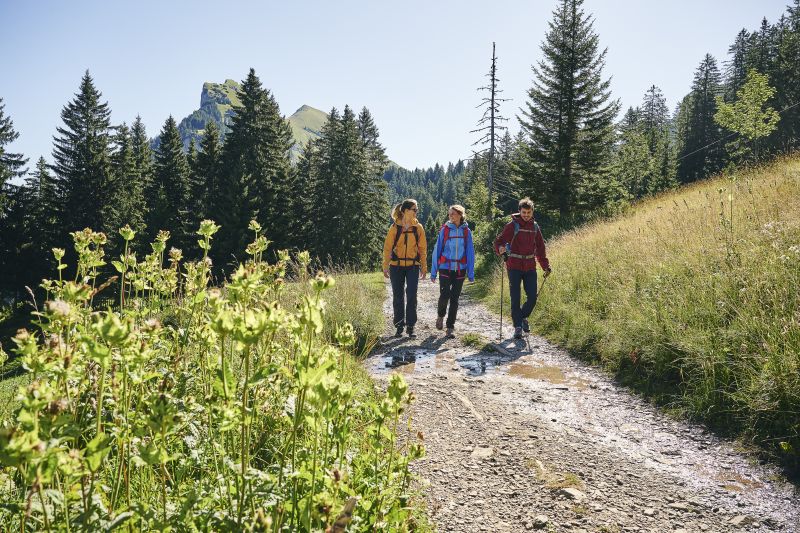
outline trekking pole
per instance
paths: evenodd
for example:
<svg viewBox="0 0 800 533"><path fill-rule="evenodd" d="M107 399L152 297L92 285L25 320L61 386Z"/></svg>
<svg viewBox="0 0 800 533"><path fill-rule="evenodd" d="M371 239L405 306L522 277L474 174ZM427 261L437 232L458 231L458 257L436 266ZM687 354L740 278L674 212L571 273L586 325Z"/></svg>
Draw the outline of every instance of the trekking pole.
<svg viewBox="0 0 800 533"><path fill-rule="evenodd" d="M534 309L530 312L532 313L538 303L549 275L546 277L544 277L541 285L537 291L537 297L536 302L534 305ZM528 331L525 335L527 346L529 351L531 351L530 342L529 338L530 334Z"/></svg>
<svg viewBox="0 0 800 533"><path fill-rule="evenodd" d="M500 304L500 326L498 338L498 341L502 341L502 329L503 307L503 303L504 297L503 299L504 289L504 281L505 273L502 272L502 259L501 262L501 281Z"/></svg>

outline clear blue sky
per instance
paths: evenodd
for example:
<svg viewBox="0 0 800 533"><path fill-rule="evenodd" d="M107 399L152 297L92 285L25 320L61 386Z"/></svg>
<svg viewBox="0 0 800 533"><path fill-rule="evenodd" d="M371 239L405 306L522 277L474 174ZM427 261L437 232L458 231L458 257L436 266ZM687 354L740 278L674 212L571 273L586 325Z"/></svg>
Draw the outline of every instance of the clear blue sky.
<svg viewBox="0 0 800 533"><path fill-rule="evenodd" d="M31 158L31 164L42 154L49 160L62 106L72 98L87 67L111 108L113 122L130 122L140 113L152 137L170 113L179 119L197 108L203 81L242 80L252 66L288 116L304 103L328 111L333 106L369 107L391 159L409 168L468 157L476 134L469 134L479 117L477 89L489 67L492 40L497 43L500 83L507 101L502 108L515 132L518 128L515 117L533 78L529 67L540 58L540 46L556 0L516 1L315 1L292 2L194 1L42 1L0 0L0 94L20 136L10 148ZM638 104L651 83L662 87L670 108L689 90L693 72L706 51L722 60L740 28L756 29L765 15L772 23L784 12L788 0L587 0L583 7L594 15L602 46L609 48L605 76L613 76L612 91L625 107Z"/></svg>

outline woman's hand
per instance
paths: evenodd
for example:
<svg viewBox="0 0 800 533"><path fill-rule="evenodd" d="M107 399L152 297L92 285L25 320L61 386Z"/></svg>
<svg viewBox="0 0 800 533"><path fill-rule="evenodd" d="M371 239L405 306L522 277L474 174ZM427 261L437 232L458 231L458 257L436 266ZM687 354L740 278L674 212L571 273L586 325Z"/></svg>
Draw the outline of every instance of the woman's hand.
<svg viewBox="0 0 800 533"><path fill-rule="evenodd" d="M383 273L384 277L388 279L390 277L389 274L389 270L384 270Z"/></svg>

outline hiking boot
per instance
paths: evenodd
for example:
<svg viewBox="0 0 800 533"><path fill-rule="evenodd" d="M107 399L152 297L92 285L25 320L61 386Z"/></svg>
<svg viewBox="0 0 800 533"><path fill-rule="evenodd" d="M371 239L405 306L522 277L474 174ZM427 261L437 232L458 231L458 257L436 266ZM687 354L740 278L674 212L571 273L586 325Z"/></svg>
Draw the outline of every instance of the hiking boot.
<svg viewBox="0 0 800 533"><path fill-rule="evenodd" d="M402 337L403 333L403 327L401 326L397 328L394 337L398 338Z"/></svg>
<svg viewBox="0 0 800 533"><path fill-rule="evenodd" d="M521 327L516 327L515 330L514 337L512 338L517 339L522 339L523 337L523 328Z"/></svg>
<svg viewBox="0 0 800 533"><path fill-rule="evenodd" d="M445 337L449 339L455 338L454 329L455 328L449 327L448 327L446 331L446 333Z"/></svg>
<svg viewBox="0 0 800 533"><path fill-rule="evenodd" d="M444 317L438 317L436 321L436 329L438 330L442 330L444 327Z"/></svg>
<svg viewBox="0 0 800 533"><path fill-rule="evenodd" d="M522 322L522 329L525 333L529 333L530 332L530 328L529 324L528 319L523 319Z"/></svg>
<svg viewBox="0 0 800 533"><path fill-rule="evenodd" d="M408 327L407 330L408 337L414 339L412 338L416 338L417 336L414 331L414 328L412 327Z"/></svg>

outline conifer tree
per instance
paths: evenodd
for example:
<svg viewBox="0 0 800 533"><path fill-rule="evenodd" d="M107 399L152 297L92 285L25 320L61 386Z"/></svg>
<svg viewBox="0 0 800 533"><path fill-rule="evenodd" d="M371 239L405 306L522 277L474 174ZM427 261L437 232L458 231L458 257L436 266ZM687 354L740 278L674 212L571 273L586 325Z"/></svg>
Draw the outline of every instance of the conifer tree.
<svg viewBox="0 0 800 533"><path fill-rule="evenodd" d="M35 204L31 208L32 227L36 229L32 239L36 244L43 255L43 259L51 257L50 249L58 244L60 220L58 216L58 209L59 201L55 179L50 172L49 166L43 157L40 157L37 163L28 186L35 194Z"/></svg>
<svg viewBox="0 0 800 533"><path fill-rule="evenodd" d="M117 128L113 140L115 149L111 157L112 179L109 185L109 195L103 216L105 223L105 230L112 242L121 242L117 231L127 224L139 234L144 230L145 218L144 181L137 170L133 142L130 129L124 123Z"/></svg>
<svg viewBox="0 0 800 533"><path fill-rule="evenodd" d="M309 197L308 209L313 210L315 221L307 226L311 248L319 259L344 260L359 267L374 266L380 258L381 241L388 221L384 214L387 208L387 189L383 179L386 160L384 149L378 140L378 130L368 111L364 108L357 118L349 106L345 106L341 116L336 108L332 109L320 137L307 146L298 165L298 176Z"/></svg>
<svg viewBox="0 0 800 533"><path fill-rule="evenodd" d="M189 213L190 187L189 181L190 173L188 161L183 149L183 144L174 119L170 114L163 127L160 136L161 141L155 153L154 179L146 196L150 207L148 230L151 241L159 230L166 230L170 232L172 245L184 249L193 242Z"/></svg>
<svg viewBox="0 0 800 533"><path fill-rule="evenodd" d="M20 134L14 130L13 123L10 117L6 116L4 110L5 106L1 97L0 99L0 211L3 207L3 195L5 188L7 182L13 178L23 176L26 171L24 167L28 160L24 158L22 154L8 152L5 146L17 139Z"/></svg>
<svg viewBox="0 0 800 533"><path fill-rule="evenodd" d="M800 147L800 0L794 0L788 8L785 20L785 34L781 40L777 52L777 74L771 78L776 88L775 106L782 114L781 120L778 126L778 133L777 148L782 151L789 151Z"/></svg>
<svg viewBox="0 0 800 533"><path fill-rule="evenodd" d="M142 121L140 116L137 116L131 129L131 143L135 170L144 190L148 190L154 178L154 156L146 133L146 129Z"/></svg>
<svg viewBox="0 0 800 533"><path fill-rule="evenodd" d="M256 219L264 229L266 236L273 241L272 250L288 247L295 229L293 217L295 211L294 207L297 196L294 172L290 162L289 152L293 144L290 127L281 115L277 102L269 90L264 89L254 70L250 69L248 76L242 83L238 94L241 104L234 107L229 131L226 136L223 156L225 172L219 215L228 221L227 225L223 223L217 250L229 261L231 253L242 257L244 248L252 236L247 228L250 219Z"/></svg>
<svg viewBox="0 0 800 533"><path fill-rule="evenodd" d="M220 192L220 180L222 149L219 129L214 121L209 121L206 125L201 140L200 149L197 155L196 164L194 172L195 176L193 183L193 188L194 209L200 220L212 217L216 210L217 197Z"/></svg>
<svg viewBox="0 0 800 533"><path fill-rule="evenodd" d="M746 29L742 29L737 35L735 40L728 50L730 57L726 64L725 101L732 101L735 97L736 93L746 80L747 72L747 58L749 54L749 48L750 34Z"/></svg>
<svg viewBox="0 0 800 533"><path fill-rule="evenodd" d="M685 130L681 132L678 172L678 180L682 183L688 183L704 178L721 169L724 162L724 151L721 143L723 135L721 129L714 120L717 109L716 97L722 94L721 76L715 58L707 53L695 73L692 90L686 104Z"/></svg>
<svg viewBox="0 0 800 533"><path fill-rule="evenodd" d="M66 245L66 233L89 227L98 230L105 227L103 215L107 210L108 197L111 174L110 110L107 103L101 103L101 96L87 70L81 81L78 93L62 110L61 115L64 125L57 128L58 136L54 138L53 162L52 169L55 173L59 199L63 200L59 211Z"/></svg>
<svg viewBox="0 0 800 533"><path fill-rule="evenodd" d="M597 209L614 193L609 186L609 170L614 120L619 108L619 103L611 98L610 81L601 78L607 50L600 50L599 39L594 30L592 17L586 15L582 9L583 0L561 0L553 15L542 48L544 58L533 70L535 78L519 120L528 140L520 168L528 192L537 198L537 209L553 211L565 222L576 215Z"/></svg>

